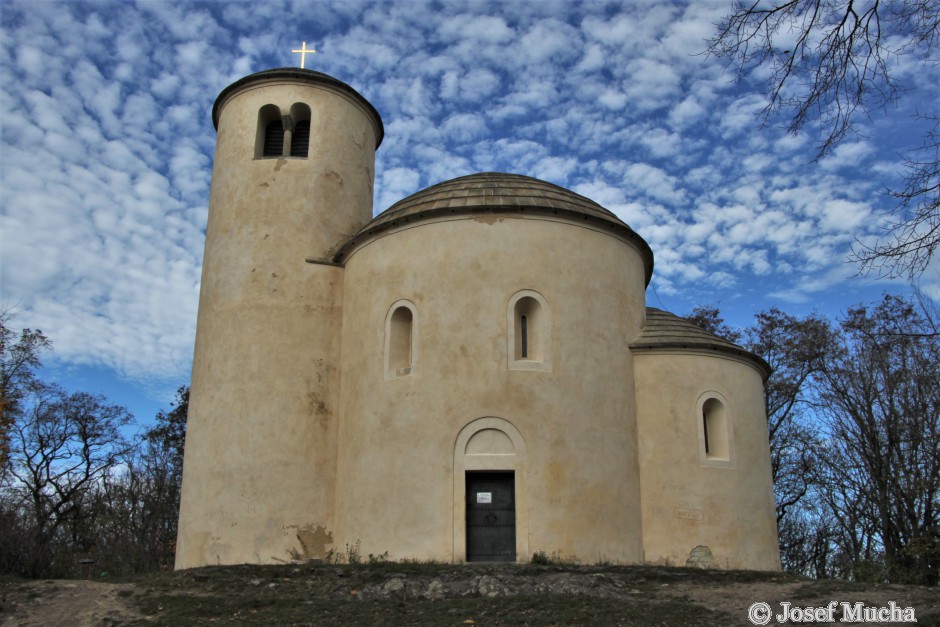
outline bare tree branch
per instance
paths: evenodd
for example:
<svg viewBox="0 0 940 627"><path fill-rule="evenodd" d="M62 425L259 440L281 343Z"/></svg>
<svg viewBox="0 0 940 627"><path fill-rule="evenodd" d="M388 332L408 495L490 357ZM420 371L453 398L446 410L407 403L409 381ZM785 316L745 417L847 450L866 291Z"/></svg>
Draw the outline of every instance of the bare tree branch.
<svg viewBox="0 0 940 627"><path fill-rule="evenodd" d="M899 202L888 223L885 240L869 245L857 241L852 260L860 264L863 272L875 271L882 276L894 277L903 276L913 279L927 268L940 243L940 131L940 118L931 117L934 124L921 149L904 159L905 185L904 189L887 192Z"/></svg>
<svg viewBox="0 0 940 627"><path fill-rule="evenodd" d="M816 155L817 160L827 155L846 138L857 133L856 119L893 103L905 93L905 86L897 82L893 70L901 57L909 56L925 63L938 64L936 55L940 38L940 0L791 0L765 6L759 1L749 4L735 3L731 13L718 27L717 33L710 41L706 53L730 61L741 79L756 67L767 66L770 71L765 83L769 101L761 113L762 125L786 110L789 117L787 131L796 134L817 121L822 129ZM860 242L852 256L863 273L874 271L884 276L918 276L929 264L940 242L940 147L937 140L936 118L932 114L922 117L935 123L921 148L903 157L904 186L888 192L898 201L884 239L870 246Z"/></svg>

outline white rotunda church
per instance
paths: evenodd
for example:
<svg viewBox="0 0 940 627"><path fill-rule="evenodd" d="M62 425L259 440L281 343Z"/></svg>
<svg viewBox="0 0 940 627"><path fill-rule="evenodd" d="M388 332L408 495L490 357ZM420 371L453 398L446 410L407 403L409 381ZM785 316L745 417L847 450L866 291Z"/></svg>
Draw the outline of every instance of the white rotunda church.
<svg viewBox="0 0 940 627"><path fill-rule="evenodd" d="M481 173L441 182L400 201L373 218L374 157L384 132L377 110L353 88L325 74L303 69L273 69L248 76L223 89L212 111L217 133L187 432L176 568L320 558L351 545L366 553L444 562L529 560L536 551L589 563L709 564L721 568L780 569L763 390L769 367L756 356L669 313L645 306L645 290L653 272L653 253L639 234L599 204L553 184L518 174Z"/></svg>

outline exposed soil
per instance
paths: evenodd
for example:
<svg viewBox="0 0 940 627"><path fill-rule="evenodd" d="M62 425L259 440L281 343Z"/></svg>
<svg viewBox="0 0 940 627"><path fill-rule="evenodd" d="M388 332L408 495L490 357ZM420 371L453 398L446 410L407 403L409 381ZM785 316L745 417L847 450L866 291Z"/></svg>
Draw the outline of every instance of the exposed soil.
<svg viewBox="0 0 940 627"><path fill-rule="evenodd" d="M102 625L121 625L142 618L142 614L132 607L128 601L136 585L129 583L111 583L81 580L43 580L4 586L0 610L0 618L4 627L13 625L35 627L64 626L88 627Z"/></svg>
<svg viewBox="0 0 940 627"><path fill-rule="evenodd" d="M196 625L201 624L334 625L749 625L748 608L757 601L769 603L775 614L781 611L780 602L787 601L798 607L823 606L831 601L862 602L867 606L886 607L892 601L899 607L914 607L918 625L940 624L940 592L935 588L805 580L782 574L653 567L545 565L463 565L377 563L358 565L241 566L206 568L176 573L160 573L118 582L70 580L26 581L0 581L0 624L5 625Z"/></svg>

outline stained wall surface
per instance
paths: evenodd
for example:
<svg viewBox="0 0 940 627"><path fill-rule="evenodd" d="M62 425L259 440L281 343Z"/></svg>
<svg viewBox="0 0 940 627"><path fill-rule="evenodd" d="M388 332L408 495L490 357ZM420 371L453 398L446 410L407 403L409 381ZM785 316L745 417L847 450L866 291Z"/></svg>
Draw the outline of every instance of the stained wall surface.
<svg viewBox="0 0 940 627"><path fill-rule="evenodd" d="M390 557L464 561L464 471L469 470L515 470L517 498L517 559L524 561L537 551L594 560L642 561L633 387L628 385L634 366L626 343L638 332L643 310L644 270L638 251L615 236L561 220L494 215L425 222L378 237L354 252L346 262L343 341L343 385L339 434L336 525L338 546L360 542L363 554L389 552ZM519 292L537 295L543 305L539 321L544 364L512 364L510 303ZM384 354L387 312L403 299L414 306L414 365L403 377L386 371Z"/></svg>

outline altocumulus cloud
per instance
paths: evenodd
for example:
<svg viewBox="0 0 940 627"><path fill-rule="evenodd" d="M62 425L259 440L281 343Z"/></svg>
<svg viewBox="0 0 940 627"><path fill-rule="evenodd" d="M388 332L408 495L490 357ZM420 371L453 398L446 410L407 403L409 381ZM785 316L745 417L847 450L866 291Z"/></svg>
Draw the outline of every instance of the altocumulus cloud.
<svg viewBox="0 0 940 627"><path fill-rule="evenodd" d="M844 261L855 238L867 241L879 234L881 215L891 202L878 193L896 174L884 156L913 144L904 116L890 116L816 165L813 141L756 125L755 115L767 104L757 88L760 72L736 84L716 61L698 54L724 10L722 3L604 2L263 2L13 2L3 3L0 66L3 113L0 229L3 302L19 304L26 324L41 328L56 340L57 356L66 362L107 366L126 378L167 383L186 377L191 357L214 137L209 111L219 90L246 73L297 63L289 52L303 40L318 50L310 64L355 86L382 112L387 133L376 164L376 211L432 183L477 171L500 170L537 176L595 198L621 217L651 243L657 258L653 287L681 311L699 302L760 304L770 298L800 301L851 289ZM936 82L937 68L923 68L917 79L924 90ZM937 282L933 269L924 280Z"/></svg>

